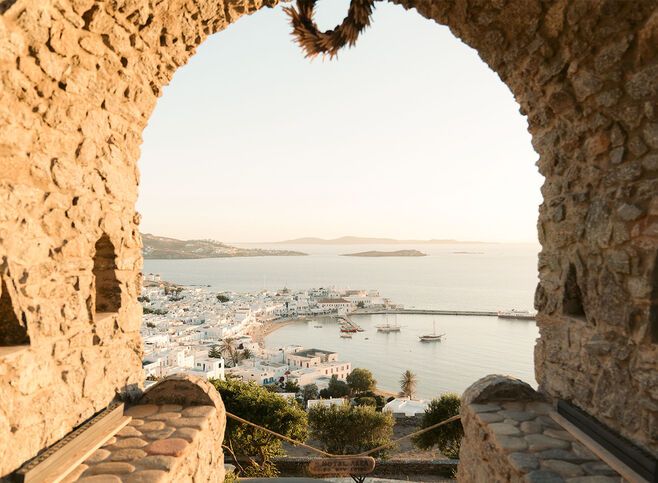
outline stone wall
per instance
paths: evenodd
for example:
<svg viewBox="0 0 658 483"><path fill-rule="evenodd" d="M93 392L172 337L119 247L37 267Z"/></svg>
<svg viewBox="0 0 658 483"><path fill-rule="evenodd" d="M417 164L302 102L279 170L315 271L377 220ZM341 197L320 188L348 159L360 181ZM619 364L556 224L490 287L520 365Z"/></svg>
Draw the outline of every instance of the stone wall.
<svg viewBox="0 0 658 483"><path fill-rule="evenodd" d="M201 41L242 14L262 6L262 2L126 1L110 2L87 0L2 0L0 6L0 272L3 303L7 296L16 319L27 331L29 346L10 355L0 347L0 476L10 472L112 401L117 394L139 389L142 383L139 292L142 262L139 217L135 210L139 178L137 165L141 133L161 91L179 65L183 65ZM116 259L107 256L113 249Z"/></svg>
<svg viewBox="0 0 658 483"><path fill-rule="evenodd" d="M478 53L510 88L528 120L534 148L539 154L537 166L546 179L542 191L544 201L539 210L538 233L542 248L538 264L540 282L535 297L540 335L535 352L536 375L541 390L552 397L567 399L658 456L658 5L655 0L626 1L554 0L461 1L399 0L405 7L416 7L421 14L447 26Z"/></svg>
<svg viewBox="0 0 658 483"><path fill-rule="evenodd" d="M29 348L0 358L0 447L11 448L0 461L0 475L10 471L112 400L115 394L141 384L140 309L136 299L140 286L141 254L135 203L139 179L137 164L141 134L164 87L206 37L241 17L277 0L0 0L0 275L17 321L28 330ZM415 7L421 15L447 26L478 53L511 89L528 121L541 172L546 178L538 226L542 249L538 265L540 281L536 294L541 337L536 346L536 371L541 390L552 397L568 399L649 450L658 455L658 269L656 261L658 250L658 112L658 12L655 0L624 2L613 0L395 0L407 8ZM115 249L116 262L106 266L101 286L94 279L95 245L105 234ZM119 307L115 314L97 314L97 287Z"/></svg>
<svg viewBox="0 0 658 483"><path fill-rule="evenodd" d="M545 483L622 483L622 477L560 427L550 416L553 407L529 386L521 381L504 376L488 376L473 384L462 396L461 414L465 435L460 451L458 478L459 483L497 482L516 483L540 482Z"/></svg>
<svg viewBox="0 0 658 483"><path fill-rule="evenodd" d="M71 483L75 481L122 481L128 483L198 482L219 483L224 481L224 470L222 444L226 423L225 409L219 393L209 382L193 376L177 375L165 379L150 388L137 403L125 409L124 415L132 417L129 423L78 466L66 477L63 483Z"/></svg>

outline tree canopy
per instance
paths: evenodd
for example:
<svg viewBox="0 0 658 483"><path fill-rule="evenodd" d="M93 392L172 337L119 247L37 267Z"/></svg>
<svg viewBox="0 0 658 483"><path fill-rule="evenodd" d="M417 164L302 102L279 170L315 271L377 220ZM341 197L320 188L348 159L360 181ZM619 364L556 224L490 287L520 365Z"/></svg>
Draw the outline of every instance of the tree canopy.
<svg viewBox="0 0 658 483"><path fill-rule="evenodd" d="M211 358L222 358L222 355L218 347L219 346L214 345L209 351L208 356Z"/></svg>
<svg viewBox="0 0 658 483"><path fill-rule="evenodd" d="M357 393L365 392L374 390L377 382L374 378L372 372L366 369L360 368L356 368L346 377L346 381L352 392Z"/></svg>
<svg viewBox="0 0 658 483"><path fill-rule="evenodd" d="M294 402L290 402L278 395L252 382L246 383L233 380L224 381L214 380L213 383L221 395L227 411L276 432L297 440L304 441L307 435L307 414ZM281 440L263 431L228 418L224 446L227 451L233 458L235 464L242 476L259 476L268 477L277 475L277 471L270 459L283 453ZM243 458L248 459L251 464L245 465L237 461Z"/></svg>
<svg viewBox="0 0 658 483"><path fill-rule="evenodd" d="M463 429L460 421L455 421L422 434L415 436L413 439L414 444L421 449L425 450L436 446L439 450L443 454L449 458L458 459L461 440L463 436ZM458 395L453 393L447 393L439 397L432 400L429 405L424 414L421 422L420 429L423 429L438 423L458 414L460 410L460 399Z"/></svg>
<svg viewBox="0 0 658 483"><path fill-rule="evenodd" d="M304 401L305 402L309 401L307 400L317 399L319 394L318 388L316 384L310 384L303 386L301 393Z"/></svg>
<svg viewBox="0 0 658 483"><path fill-rule="evenodd" d="M391 414L378 412L371 406L364 406L354 407L347 404L342 405L320 406L315 406L310 409L308 414L309 428L312 437L320 441L326 451L336 454L355 454L375 448L390 441L395 421Z"/></svg>
<svg viewBox="0 0 658 483"><path fill-rule="evenodd" d="M300 393L301 389L299 385L296 381L287 380L284 385L284 390L289 393L293 393L295 394Z"/></svg>
<svg viewBox="0 0 658 483"><path fill-rule="evenodd" d="M350 393L350 389L347 383L338 379L336 375L332 375L327 388L320 391L320 396L326 398L338 398L348 396Z"/></svg>

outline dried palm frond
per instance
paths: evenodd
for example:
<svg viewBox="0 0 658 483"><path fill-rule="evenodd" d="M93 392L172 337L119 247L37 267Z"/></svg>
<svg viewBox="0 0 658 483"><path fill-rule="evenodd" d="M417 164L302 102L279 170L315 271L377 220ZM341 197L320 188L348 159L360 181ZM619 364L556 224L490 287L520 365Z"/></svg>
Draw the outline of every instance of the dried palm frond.
<svg viewBox="0 0 658 483"><path fill-rule="evenodd" d="M336 56L339 50L346 45L354 46L359 36L365 28L369 26L375 0L351 0L347 16L340 25L331 30L320 32L313 18L315 4L317 0L297 0L297 9L293 6L283 8L290 17L293 30L292 34L300 46L305 52L307 57L314 57L320 54L328 54L330 58Z"/></svg>

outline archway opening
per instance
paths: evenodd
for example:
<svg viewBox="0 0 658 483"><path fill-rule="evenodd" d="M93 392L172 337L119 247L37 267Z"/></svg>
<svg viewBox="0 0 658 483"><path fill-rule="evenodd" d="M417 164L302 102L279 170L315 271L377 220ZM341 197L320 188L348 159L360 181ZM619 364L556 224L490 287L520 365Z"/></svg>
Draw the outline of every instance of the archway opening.
<svg viewBox="0 0 658 483"><path fill-rule="evenodd" d="M426 363L420 384L420 397L433 397L437 392L460 391L489 372L511 373L534 384L533 348L538 335L535 323L491 317L497 311L532 311L533 290L537 282L536 222L542 178L537 174L526 121L508 88L478 56L446 29L398 6L384 3L376 9L372 28L365 32L356 48L342 52L337 62L305 60L297 45L290 42L287 19L274 9L256 13L208 39L166 88L145 131L140 162L142 177L138 204L144 232L198 244L207 238L244 248L280 249L309 253L309 257L271 258L259 267L255 258L168 261L165 252L155 261L156 240L145 246L145 271L161 274L164 280L234 292L280 291L284 300L281 313L298 313L308 306L280 289L325 289L323 297L336 301L326 287L373 290L405 307L485 311L491 314L477 328L485 342L471 358L462 353L466 369L441 371ZM311 237L333 239L347 236L420 240L451 238L468 241L528 242L479 244L363 245L321 247L268 243ZM407 360L371 362L380 383L395 392ZM340 256L372 250L415 249L429 256L397 259ZM367 352L346 353L358 336L335 341L342 358L364 365ZM435 331L430 315L412 341ZM449 331L451 340L464 327L446 327L437 319L436 332ZM335 10L334 24L347 8L320 1L319 6ZM263 88L263 81L276 71L277 87ZM430 343L412 353L430 355ZM492 360L509 362L515 367L496 367ZM168 267L179 266L177 277ZM396 322L407 325L402 313ZM160 310L151 302L147 310ZM293 278L303 272L304 280Z"/></svg>
<svg viewBox="0 0 658 483"><path fill-rule="evenodd" d="M114 245L107 234L103 234L95 244L94 264L93 271L95 290L95 309L96 313L118 312L121 306L121 286L116 273L117 269L116 258L116 253Z"/></svg>
<svg viewBox="0 0 658 483"><path fill-rule="evenodd" d="M22 323L16 315L16 312L5 282L3 279L1 286L0 301L0 347L5 347L27 345L30 343L24 316Z"/></svg>

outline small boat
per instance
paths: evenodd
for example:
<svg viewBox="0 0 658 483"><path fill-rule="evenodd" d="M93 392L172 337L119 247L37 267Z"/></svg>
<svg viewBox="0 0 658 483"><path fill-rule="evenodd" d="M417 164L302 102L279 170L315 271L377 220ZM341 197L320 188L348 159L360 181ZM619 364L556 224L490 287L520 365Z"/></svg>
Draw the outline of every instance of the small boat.
<svg viewBox="0 0 658 483"><path fill-rule="evenodd" d="M436 325L434 320L433 322L433 333L431 334L419 336L420 341L423 342L428 342L441 341L445 334L436 334Z"/></svg>
<svg viewBox="0 0 658 483"><path fill-rule="evenodd" d="M351 339L352 337L352 335L350 334L341 334L340 337L342 338L346 338L347 340L347 338Z"/></svg>
<svg viewBox="0 0 658 483"><path fill-rule="evenodd" d="M358 332L358 330L354 328L346 327L341 327L340 332L343 333L354 333Z"/></svg>
<svg viewBox="0 0 658 483"><path fill-rule="evenodd" d="M502 310L497 312L497 317L500 318L513 319L530 320L534 320L537 315L526 310L520 310L512 309L510 310Z"/></svg>
<svg viewBox="0 0 658 483"><path fill-rule="evenodd" d="M314 325L314 328L323 328L323 326L321 325Z"/></svg>
<svg viewBox="0 0 658 483"><path fill-rule="evenodd" d="M387 333L396 332L400 332L401 328L401 327L397 322L397 321L392 324L391 325L388 321L388 316L387 319L386 323L380 325L374 326L376 327L378 332Z"/></svg>
<svg viewBox="0 0 658 483"><path fill-rule="evenodd" d="M430 334L432 335L427 335L419 336L420 341L423 342L441 341L443 336L446 334Z"/></svg>

